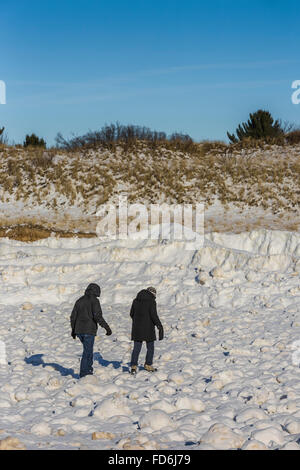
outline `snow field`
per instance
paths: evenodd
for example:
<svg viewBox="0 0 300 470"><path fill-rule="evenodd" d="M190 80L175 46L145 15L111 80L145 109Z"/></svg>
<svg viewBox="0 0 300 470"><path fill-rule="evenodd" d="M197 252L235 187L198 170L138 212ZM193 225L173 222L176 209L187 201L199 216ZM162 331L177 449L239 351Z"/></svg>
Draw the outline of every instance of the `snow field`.
<svg viewBox="0 0 300 470"><path fill-rule="evenodd" d="M96 239L49 239L29 244L3 239L0 244L0 338L5 344L7 365L0 365L0 446L20 445L30 449L47 448L120 449L300 449L300 387L297 342L300 338L299 302L300 298L300 234L262 230L236 235L215 233L207 235L204 247L197 251L186 250L185 243L146 240L101 242ZM157 289L158 312L165 329L165 340L155 343L155 362L158 372L150 374L143 370L145 345L140 356L140 370L135 378L128 374L132 344L130 340L131 321L129 315L131 303L138 290L153 284ZM69 319L72 307L89 282L98 282L103 290L100 299L105 318L113 330L113 335L108 338L100 327L94 349L94 375L77 380L82 347L80 341L71 339Z"/></svg>

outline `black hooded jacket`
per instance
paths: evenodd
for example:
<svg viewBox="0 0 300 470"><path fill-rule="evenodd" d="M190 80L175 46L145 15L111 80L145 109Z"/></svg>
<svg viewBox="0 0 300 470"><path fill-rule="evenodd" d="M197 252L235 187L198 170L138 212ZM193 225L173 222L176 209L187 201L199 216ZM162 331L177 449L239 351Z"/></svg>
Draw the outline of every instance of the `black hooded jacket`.
<svg viewBox="0 0 300 470"><path fill-rule="evenodd" d="M131 308L130 315L133 321L132 324L132 330L131 339L134 341L144 341L148 342L156 340L155 325L159 330L159 339L163 339L163 327L157 314L156 303L155 297L152 293L147 290L141 290L138 294L134 300Z"/></svg>
<svg viewBox="0 0 300 470"><path fill-rule="evenodd" d="M87 288L84 295L76 301L70 318L72 331L72 335L75 334L85 334L96 335L97 333L98 324L104 328L108 331L110 330L109 326L104 319L102 315L102 310L98 298L100 295L101 291L100 287L96 284L91 283Z"/></svg>

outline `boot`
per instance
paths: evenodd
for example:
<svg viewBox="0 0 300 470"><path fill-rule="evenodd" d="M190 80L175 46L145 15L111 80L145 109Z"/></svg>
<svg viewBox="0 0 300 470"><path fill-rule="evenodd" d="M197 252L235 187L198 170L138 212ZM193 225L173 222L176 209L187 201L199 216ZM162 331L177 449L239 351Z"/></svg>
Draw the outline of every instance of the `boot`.
<svg viewBox="0 0 300 470"><path fill-rule="evenodd" d="M154 372L158 370L151 365L147 365L145 362L144 366L145 370L149 372Z"/></svg>
<svg viewBox="0 0 300 470"><path fill-rule="evenodd" d="M136 375L137 371L137 367L138 366L134 365L130 367L132 368L131 369L130 374L132 375Z"/></svg>

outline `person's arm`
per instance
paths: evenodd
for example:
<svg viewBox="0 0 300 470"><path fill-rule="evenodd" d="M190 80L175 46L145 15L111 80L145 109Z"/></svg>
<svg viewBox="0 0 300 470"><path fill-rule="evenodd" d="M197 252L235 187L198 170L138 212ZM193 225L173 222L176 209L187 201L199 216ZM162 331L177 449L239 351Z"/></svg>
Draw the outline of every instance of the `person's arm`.
<svg viewBox="0 0 300 470"><path fill-rule="evenodd" d="M77 303L75 303L70 317L71 329L72 330L71 335L74 339L76 338L75 333L75 327L77 316Z"/></svg>
<svg viewBox="0 0 300 470"><path fill-rule="evenodd" d="M150 315L153 322L156 327L158 328L159 332L159 340L162 340L164 336L164 332L163 327L157 313L156 303L155 301L151 303L150 311Z"/></svg>
<svg viewBox="0 0 300 470"><path fill-rule="evenodd" d="M110 335L112 334L112 332L109 326L103 317L102 311L100 303L98 299L95 299L95 301L93 304L93 315L95 320L101 327L105 329L107 333L105 334Z"/></svg>
<svg viewBox="0 0 300 470"><path fill-rule="evenodd" d="M130 312L130 316L133 320L134 313L134 309L135 301L133 301L132 304Z"/></svg>

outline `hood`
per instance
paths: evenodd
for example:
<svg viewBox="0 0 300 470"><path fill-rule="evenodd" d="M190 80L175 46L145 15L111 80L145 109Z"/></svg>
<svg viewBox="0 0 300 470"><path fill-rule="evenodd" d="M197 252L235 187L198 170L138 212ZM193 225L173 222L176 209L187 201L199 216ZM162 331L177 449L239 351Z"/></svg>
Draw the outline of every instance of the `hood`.
<svg viewBox="0 0 300 470"><path fill-rule="evenodd" d="M96 284L92 283L90 284L89 284L85 291L85 295L89 295L87 296L93 295L97 297L99 297L101 292L100 286Z"/></svg>
<svg viewBox="0 0 300 470"><path fill-rule="evenodd" d="M155 300L155 296L152 293L145 289L142 289L137 295L136 299L139 301L143 301L147 300L148 301Z"/></svg>

